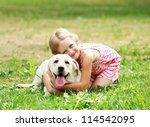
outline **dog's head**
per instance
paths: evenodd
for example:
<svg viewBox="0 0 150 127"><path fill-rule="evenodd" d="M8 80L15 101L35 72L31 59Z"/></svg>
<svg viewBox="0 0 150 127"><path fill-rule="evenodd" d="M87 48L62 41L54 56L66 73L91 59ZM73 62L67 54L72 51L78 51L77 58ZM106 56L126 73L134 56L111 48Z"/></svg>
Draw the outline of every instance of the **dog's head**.
<svg viewBox="0 0 150 127"><path fill-rule="evenodd" d="M55 79L55 85L57 85L57 87L63 87L65 84L70 83L77 82L81 79L79 77L80 75L79 64L73 59L68 55L62 54L58 54L51 57L49 62L48 67L51 73Z"/></svg>

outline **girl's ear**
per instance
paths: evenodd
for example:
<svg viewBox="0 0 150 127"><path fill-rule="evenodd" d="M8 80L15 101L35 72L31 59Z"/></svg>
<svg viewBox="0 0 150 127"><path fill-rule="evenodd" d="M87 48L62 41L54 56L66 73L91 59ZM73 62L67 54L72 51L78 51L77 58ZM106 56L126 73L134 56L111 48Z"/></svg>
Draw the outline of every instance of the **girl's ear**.
<svg viewBox="0 0 150 127"><path fill-rule="evenodd" d="M81 43L80 42L79 38L78 40L77 38L75 42L77 43L75 44L77 44Z"/></svg>
<svg viewBox="0 0 150 127"><path fill-rule="evenodd" d="M73 37L77 45L78 43L79 45L80 41L78 35L74 34L73 33Z"/></svg>

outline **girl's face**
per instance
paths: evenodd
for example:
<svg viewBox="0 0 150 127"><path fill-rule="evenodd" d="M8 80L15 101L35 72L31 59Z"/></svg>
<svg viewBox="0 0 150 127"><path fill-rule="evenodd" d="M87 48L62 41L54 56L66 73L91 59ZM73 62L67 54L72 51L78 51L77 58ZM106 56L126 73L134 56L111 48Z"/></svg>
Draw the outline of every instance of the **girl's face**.
<svg viewBox="0 0 150 127"><path fill-rule="evenodd" d="M57 49L60 54L66 54L70 56L74 59L77 60L79 57L80 53L80 49L77 43L78 42L76 42L73 40L69 38L66 38L66 39L60 42L58 49Z"/></svg>

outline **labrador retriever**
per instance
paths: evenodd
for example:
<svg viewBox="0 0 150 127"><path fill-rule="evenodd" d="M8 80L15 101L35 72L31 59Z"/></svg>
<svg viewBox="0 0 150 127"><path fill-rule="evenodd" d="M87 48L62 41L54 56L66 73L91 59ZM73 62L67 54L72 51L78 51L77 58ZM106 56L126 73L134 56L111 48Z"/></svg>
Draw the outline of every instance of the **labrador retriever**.
<svg viewBox="0 0 150 127"><path fill-rule="evenodd" d="M19 84L16 86L21 87L28 87L33 86L33 90L34 90L39 86L45 85L43 83L43 76L48 70L51 73L52 77L54 80L56 87L62 87L66 84L77 82L79 82L81 77L81 73L80 71L78 62L73 59L68 55L64 54L58 54L51 57L51 58L44 61L38 68L35 75L34 80L32 83L33 84ZM44 87L44 92L47 96L48 92L45 86Z"/></svg>

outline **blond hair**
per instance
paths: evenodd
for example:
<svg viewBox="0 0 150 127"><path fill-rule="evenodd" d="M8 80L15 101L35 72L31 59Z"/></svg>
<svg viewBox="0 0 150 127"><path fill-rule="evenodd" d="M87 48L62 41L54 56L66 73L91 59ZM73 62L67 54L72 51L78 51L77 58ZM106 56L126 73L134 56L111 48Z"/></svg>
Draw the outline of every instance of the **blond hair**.
<svg viewBox="0 0 150 127"><path fill-rule="evenodd" d="M69 38L76 42L79 42L79 39L77 35L73 33L72 33L66 29L64 28L59 28L58 30L57 28L55 32L54 30L54 32L50 37L49 42L49 46L53 54L58 54L59 52L57 50L61 41L67 38Z"/></svg>

